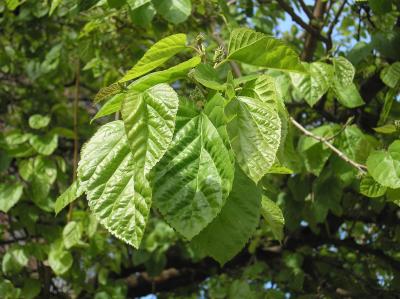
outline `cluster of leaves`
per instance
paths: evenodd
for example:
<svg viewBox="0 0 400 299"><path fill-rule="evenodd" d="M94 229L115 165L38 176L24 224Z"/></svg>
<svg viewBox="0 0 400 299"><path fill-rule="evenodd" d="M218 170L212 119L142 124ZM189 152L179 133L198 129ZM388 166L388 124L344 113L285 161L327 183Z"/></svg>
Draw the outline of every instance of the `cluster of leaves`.
<svg viewBox="0 0 400 299"><path fill-rule="evenodd" d="M400 203L400 156L399 123L400 58L396 47L399 39L399 8L395 1L365 1L344 5L342 17L335 21L335 15L327 13L323 24L339 22L333 45L345 47L325 53L321 43L316 47L313 62L301 62L297 52L305 49L303 34L295 24L288 33L275 29L286 16L277 1L125 0L91 1L74 0L24 1L8 0L0 4L0 255L2 262L0 277L0 298L70 297L122 298L169 290L168 298L195 298L202 296L213 298L283 298L287 296L364 297L395 298L398 293L400 231L397 214ZM334 3L331 11L340 12L340 3ZM78 148L82 144L80 162L77 166ZM294 1L295 10L302 9L299 1ZM269 35L282 35L285 41L273 38Z"/></svg>

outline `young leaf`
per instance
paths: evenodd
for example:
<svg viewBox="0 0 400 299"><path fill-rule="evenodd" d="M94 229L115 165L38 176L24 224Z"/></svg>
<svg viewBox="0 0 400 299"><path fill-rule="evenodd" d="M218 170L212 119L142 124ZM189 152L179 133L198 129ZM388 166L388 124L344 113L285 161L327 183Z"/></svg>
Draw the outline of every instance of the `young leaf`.
<svg viewBox="0 0 400 299"><path fill-rule="evenodd" d="M230 137L230 141L238 163L247 175L256 183L267 173L269 168L273 165L278 148L281 134L281 125L276 106L254 98L239 96L228 105L226 111L230 121L228 124L228 132Z"/></svg>
<svg viewBox="0 0 400 299"><path fill-rule="evenodd" d="M160 84L140 93L134 91L128 92L123 103L122 110L122 115L124 122L125 130L135 163L135 168L137 172L148 174L153 167L162 157L166 151L172 139L175 126L175 121L179 103L178 95L168 84Z"/></svg>
<svg viewBox="0 0 400 299"><path fill-rule="evenodd" d="M40 129L45 127L49 124L50 120L50 117L46 115L44 116L43 116L39 114L35 114L35 115L30 116L29 121L29 126L34 129Z"/></svg>
<svg viewBox="0 0 400 299"><path fill-rule="evenodd" d="M304 63L304 67L308 70L308 74L291 73L290 75L293 85L304 99L311 107L315 105L319 100L328 90L331 84L333 77L333 71L332 66L325 63L319 62L313 62L315 63L308 64Z"/></svg>
<svg viewBox="0 0 400 299"><path fill-rule="evenodd" d="M159 14L166 20L171 23L176 24L183 22L190 16L191 12L191 0L151 0L156 9Z"/></svg>
<svg viewBox="0 0 400 299"><path fill-rule="evenodd" d="M256 228L259 222L260 212L261 191L243 172L239 167L236 167L234 180L232 190L226 202L219 215L202 231L198 235L194 237L191 243L193 247L199 249L212 257L222 265L236 255L244 246Z"/></svg>
<svg viewBox="0 0 400 299"><path fill-rule="evenodd" d="M367 160L367 165L368 171L375 181L376 181L383 186L388 187L394 189L400 188L400 140L396 140L389 146L387 151L375 151L370 154Z"/></svg>
<svg viewBox="0 0 400 299"><path fill-rule="evenodd" d="M158 84L163 83L171 83L181 78L185 77L189 70L195 67L201 62L201 58L198 56L196 56L184 62L165 70L151 73L145 76L140 78L132 83L128 86L129 90L134 90L138 92L144 91L149 88Z"/></svg>
<svg viewBox="0 0 400 299"><path fill-rule="evenodd" d="M208 88L215 90L224 90L225 88L224 84L219 81L217 71L216 73L215 69L208 64L199 64L196 68L194 73L194 77L199 83Z"/></svg>
<svg viewBox="0 0 400 299"><path fill-rule="evenodd" d="M159 209L169 224L187 239L191 239L196 235L214 219L221 210L231 189L234 172L233 166L230 162L229 153L224 141L215 127L205 114L201 114L185 124L176 134L167 152L154 169L154 182L153 186L155 206Z"/></svg>
<svg viewBox="0 0 400 299"><path fill-rule="evenodd" d="M136 63L134 67L127 72L118 82L122 83L139 77L151 71L164 63L172 57L186 48L187 39L185 34L175 34L167 37L157 42L152 46L149 49L140 60Z"/></svg>
<svg viewBox="0 0 400 299"><path fill-rule="evenodd" d="M285 222L282 211L276 203L267 197L266 196L262 196L261 207L261 213L265 221L271 230L275 239L281 241L283 238L283 229Z"/></svg>
<svg viewBox="0 0 400 299"><path fill-rule="evenodd" d="M351 62L349 61L345 58L340 56L332 59L334 68L334 72L335 80L340 86L344 87L349 85L353 83L353 81L355 74L355 69Z"/></svg>
<svg viewBox="0 0 400 299"><path fill-rule="evenodd" d="M151 190L146 180L140 176L135 176L135 163L125 134L123 121L114 121L102 126L83 148L78 168L78 181L79 189L85 190L88 199L89 205L98 220L102 224L114 235L134 247L138 248L144 231L150 207L151 197Z"/></svg>
<svg viewBox="0 0 400 299"><path fill-rule="evenodd" d="M263 67L287 71L301 72L305 72L304 68L301 63L298 55L295 51L282 41L265 35L246 28L240 28L232 31L229 44L227 60L235 60L240 62Z"/></svg>
<svg viewBox="0 0 400 299"><path fill-rule="evenodd" d="M375 181L370 175L363 177L363 178L360 183L360 193L368 197L374 198L377 197L383 196L386 192L387 188L381 185Z"/></svg>

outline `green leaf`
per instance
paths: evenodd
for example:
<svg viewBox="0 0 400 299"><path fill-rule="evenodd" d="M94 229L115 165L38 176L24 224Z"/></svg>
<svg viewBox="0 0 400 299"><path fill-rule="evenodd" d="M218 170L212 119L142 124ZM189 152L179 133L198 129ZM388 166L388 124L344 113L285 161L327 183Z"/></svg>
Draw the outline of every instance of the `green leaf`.
<svg viewBox="0 0 400 299"><path fill-rule="evenodd" d="M154 204L160 211L168 223L187 239L191 239L209 224L218 214L221 210L231 189L234 172L234 168L230 161L229 152L225 145L225 141L221 137L216 128L205 114L201 114L188 122L176 133L168 151L154 169Z"/></svg>
<svg viewBox="0 0 400 299"><path fill-rule="evenodd" d="M12 274L19 273L22 269L22 268L26 266L28 262L28 258L29 258L23 248L17 247L13 247L9 249L8 249L5 254L2 261L2 269L3 273Z"/></svg>
<svg viewBox="0 0 400 299"><path fill-rule="evenodd" d="M338 101L344 106L348 108L355 108L364 105L365 103L362 98L355 84L351 83L350 85L344 86L341 85L334 81L333 88L335 94Z"/></svg>
<svg viewBox="0 0 400 299"><path fill-rule="evenodd" d="M152 46L149 49L140 60L136 63L134 67L127 72L119 81L120 83L132 80L141 76L149 72L163 64L172 57L186 48L187 39L185 34L175 34L167 37L157 42Z"/></svg>
<svg viewBox="0 0 400 299"><path fill-rule="evenodd" d="M373 129L377 132L383 134L392 134L397 132L397 127L393 124L386 124L386 125L374 128Z"/></svg>
<svg viewBox="0 0 400 299"><path fill-rule="evenodd" d="M156 11L154 7L154 6L150 0L148 0L143 1L135 1L135 3L142 2L143 2L143 5L137 6L139 7L134 6L129 9L129 15L132 22L134 24L143 28L146 28L150 26L155 15L156 15Z"/></svg>
<svg viewBox="0 0 400 299"><path fill-rule="evenodd" d="M166 20L171 23L176 24L183 22L190 16L192 7L191 6L191 0L151 0L156 9L159 14Z"/></svg>
<svg viewBox="0 0 400 299"><path fill-rule="evenodd" d="M29 126L34 129L38 129L42 128L47 127L50 121L50 117L46 115L44 116L39 114L35 114L35 115L30 116L29 121Z"/></svg>
<svg viewBox="0 0 400 299"><path fill-rule="evenodd" d="M290 75L292 83L294 87L304 99L311 107L315 105L320 99L328 90L331 84L333 77L333 70L332 66L325 63L319 62L315 62L310 64L303 63L304 67L308 70L308 74L291 73Z"/></svg>
<svg viewBox="0 0 400 299"><path fill-rule="evenodd" d="M117 94L123 91L123 85L119 83L114 83L110 85L102 88L101 88L94 98L94 102L97 103Z"/></svg>
<svg viewBox="0 0 400 299"><path fill-rule="evenodd" d="M62 235L63 235L63 242L66 249L69 249L76 245L80 244L81 242L82 232L82 228L81 224L75 221L70 221L72 222L68 222L66 226L64 227Z"/></svg>
<svg viewBox="0 0 400 299"><path fill-rule="evenodd" d="M56 214L57 214L68 205L79 197L81 194L78 193L78 186L77 181L74 181L57 199L54 205L54 209Z"/></svg>
<svg viewBox="0 0 400 299"><path fill-rule="evenodd" d="M41 282L37 279L29 278L25 278L24 280L24 284L21 293L21 297L25 299L31 299L36 298L39 296L41 289Z"/></svg>
<svg viewBox="0 0 400 299"><path fill-rule="evenodd" d="M241 28L237 29L234 29L231 33L228 51L227 60L235 60L240 62L258 66L286 71L301 72L305 72L304 68L301 63L298 55L295 51L282 41L265 35L246 28Z"/></svg>
<svg viewBox="0 0 400 299"><path fill-rule="evenodd" d="M0 295L1 293L4 297L4 299L15 299L20 298L21 293L21 289L14 287L14 286L10 281L6 279L2 279L0 282Z"/></svg>
<svg viewBox="0 0 400 299"><path fill-rule="evenodd" d="M353 83L353 81L355 74L355 69L351 62L349 61L345 58L340 56L332 59L334 68L334 79L340 86L344 87L349 85Z"/></svg>
<svg viewBox="0 0 400 299"><path fill-rule="evenodd" d="M125 130L135 163L135 170L139 173L147 175L152 168L162 157L166 151L172 139L175 126L175 121L179 103L178 95L168 84L159 84L143 92L139 93L133 90L127 94L124 100L121 113L123 118Z"/></svg>
<svg viewBox="0 0 400 299"><path fill-rule="evenodd" d="M105 103L92 119L91 122L92 122L97 119L108 115L117 112L121 110L122 102L126 95L126 93L122 93L114 96Z"/></svg>
<svg viewBox="0 0 400 299"><path fill-rule="evenodd" d="M387 188L381 185L375 181L370 175L363 177L363 178L360 183L360 193L368 197L374 198L382 196L386 193Z"/></svg>
<svg viewBox="0 0 400 299"><path fill-rule="evenodd" d="M228 124L228 131L232 148L236 156L236 160L245 173L256 183L268 172L269 168L273 165L279 145L281 134L281 124L275 104L269 104L268 102L253 98L239 96L228 105L226 111L230 121Z"/></svg>
<svg viewBox="0 0 400 299"><path fill-rule="evenodd" d="M20 199L23 193L23 185L20 183L15 182L17 183L8 184L10 183L4 183L0 184L0 211L7 213Z"/></svg>
<svg viewBox="0 0 400 299"><path fill-rule="evenodd" d="M8 9L12 11L14 11L22 2L23 1L17 0L6 0L5 2Z"/></svg>
<svg viewBox="0 0 400 299"><path fill-rule="evenodd" d="M56 9L63 1L64 0L52 0L51 2L51 6L49 12L50 17Z"/></svg>
<svg viewBox="0 0 400 299"><path fill-rule="evenodd" d="M220 82L219 77L218 79L218 74L213 67L208 64L206 64L202 63L197 66L194 73L194 77L199 83L208 88L215 90L224 90L225 88L224 84Z"/></svg>
<svg viewBox="0 0 400 299"><path fill-rule="evenodd" d="M94 213L99 222L105 226L112 234L138 249L142 237L150 207L151 197L151 191L146 180L141 177L134 177L135 171L135 162L130 150L122 121L114 121L102 126L83 148L81 154L81 160L78 167L78 194L82 189L86 192L90 208Z"/></svg>
<svg viewBox="0 0 400 299"><path fill-rule="evenodd" d="M199 249L212 257L222 265L236 255L244 246L255 230L259 222L260 214L261 191L243 172L239 167L236 167L234 180L232 190L226 202L219 215L202 231L198 235L194 237L191 243L193 247Z"/></svg>
<svg viewBox="0 0 400 299"><path fill-rule="evenodd" d="M48 134L41 136L37 135L33 135L29 140L29 142L36 152L43 155L48 156L52 154L54 152L58 145L58 135L56 134Z"/></svg>
<svg viewBox="0 0 400 299"><path fill-rule="evenodd" d="M383 69L380 75L382 81L388 86L392 88L396 88L399 85L400 81L400 62L396 62Z"/></svg>
<svg viewBox="0 0 400 299"><path fill-rule="evenodd" d="M49 265L55 274L59 276L65 274L71 267L73 263L73 258L70 252L64 249L62 240L57 240L57 241L52 244L51 244L49 253L48 257L48 261Z"/></svg>
<svg viewBox="0 0 400 299"><path fill-rule="evenodd" d="M171 83L177 80L186 76L190 69L194 68L201 62L201 58L198 56L196 56L184 62L165 70L151 73L145 76L140 78L132 83L128 86L129 90L134 90L138 92L144 91L158 84L163 83Z"/></svg>
<svg viewBox="0 0 400 299"><path fill-rule="evenodd" d="M369 174L373 177L373 179L383 186L388 187L394 189L400 188L400 140L395 140L389 147L387 151L375 151L370 154L367 161L367 166Z"/></svg>
<svg viewBox="0 0 400 299"><path fill-rule="evenodd" d="M276 203L267 197L263 195L262 197L261 206L261 213L264 219L268 226L271 230L275 239L281 241L283 238L283 230L285 222L282 211Z"/></svg>

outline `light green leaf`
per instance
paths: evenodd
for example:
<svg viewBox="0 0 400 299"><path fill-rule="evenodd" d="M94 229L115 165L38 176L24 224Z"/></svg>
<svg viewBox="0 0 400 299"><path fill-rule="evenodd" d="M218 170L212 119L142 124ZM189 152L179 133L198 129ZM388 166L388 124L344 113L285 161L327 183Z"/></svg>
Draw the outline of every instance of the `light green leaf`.
<svg viewBox="0 0 400 299"><path fill-rule="evenodd" d="M234 168L230 161L229 152L225 145L225 141L221 137L216 128L205 114L201 114L185 124L176 134L167 152L154 169L154 204L160 211L168 223L187 239L191 239L209 224L218 214L221 210L231 189L234 172Z"/></svg>
<svg viewBox="0 0 400 299"><path fill-rule="evenodd" d="M187 39L185 34L174 34L160 40L153 45L149 49L140 60L136 63L134 67L127 72L119 81L120 83L132 80L141 76L151 71L159 66L163 64L172 57L186 48Z"/></svg>
<svg viewBox="0 0 400 299"><path fill-rule="evenodd" d="M29 126L34 129L38 129L42 128L47 127L50 121L50 117L46 115L35 114L35 115L30 116L29 121Z"/></svg>
<svg viewBox="0 0 400 299"><path fill-rule="evenodd" d="M397 129L395 125L393 124L386 124L386 125L375 128L372 128L377 132L383 134L392 134L397 132Z"/></svg>
<svg viewBox="0 0 400 299"><path fill-rule="evenodd" d="M92 122L97 119L108 115L116 112L120 110L122 105L123 99L125 98L126 94L127 93L122 93L120 94L114 95L113 97L106 102L105 103L92 119L91 122Z"/></svg>
<svg viewBox="0 0 400 299"><path fill-rule="evenodd" d="M375 181L376 181L383 186L388 187L394 189L400 188L400 140L395 140L389 147L387 151L375 151L370 154L367 160L367 165L368 171Z"/></svg>
<svg viewBox="0 0 400 299"><path fill-rule="evenodd" d="M52 0L51 3L50 12L49 10L49 15L51 16L55 10L63 1L64 0Z"/></svg>
<svg viewBox="0 0 400 299"><path fill-rule="evenodd" d="M338 101L344 106L348 108L355 108L364 105L365 103L362 98L355 84L351 83L350 85L344 86L340 85L335 81L334 80L333 89Z"/></svg>
<svg viewBox="0 0 400 299"><path fill-rule="evenodd" d="M275 239L281 241L283 238L283 229L285 222L282 211L276 203L264 195L262 196L261 207L261 213L265 221L271 230Z"/></svg>
<svg viewBox="0 0 400 299"><path fill-rule="evenodd" d="M256 183L268 172L269 168L273 165L279 145L281 134L281 124L275 104L269 104L268 102L253 98L240 96L228 105L226 111L230 121L228 124L228 132L230 137L230 141L238 163L247 175Z"/></svg>
<svg viewBox="0 0 400 299"><path fill-rule="evenodd" d="M260 213L261 191L243 172L239 167L236 167L234 180L232 190L226 202L219 215L202 231L198 235L194 237L191 243L195 249L199 249L212 257L222 265L238 253L244 246L253 233L259 223Z"/></svg>
<svg viewBox="0 0 400 299"><path fill-rule="evenodd" d="M202 63L196 67L194 74L194 78L201 84L206 87L215 90L224 90L225 88L224 84L219 81L218 75L214 68L208 64L206 64Z"/></svg>
<svg viewBox="0 0 400 299"><path fill-rule="evenodd" d="M14 287L14 286L10 281L6 279L2 279L0 282L0 295L1 293L4 297L4 299L15 299L20 298L21 293L21 289Z"/></svg>
<svg viewBox="0 0 400 299"><path fill-rule="evenodd" d="M106 99L119 93L123 91L123 84L118 83L114 83L110 85L102 88L101 88L94 98L94 102L97 103Z"/></svg>
<svg viewBox="0 0 400 299"><path fill-rule="evenodd" d="M387 189L387 188L381 185L375 181L370 175L363 177L363 178L360 183L360 193L368 197L374 198L379 197L384 195Z"/></svg>
<svg viewBox="0 0 400 299"><path fill-rule="evenodd" d="M78 186L77 181L74 181L57 199L54 205L54 209L56 214L57 214L68 205L79 197L81 194L78 193ZM81 192L82 194L82 190L80 190Z"/></svg>
<svg viewBox="0 0 400 299"><path fill-rule="evenodd" d="M152 168L162 157L166 151L172 139L175 126L175 121L179 103L178 95L168 84L159 84L143 92L139 93L133 90L127 94L124 100L121 113L123 118L125 130L135 163L135 170L139 173L147 175Z"/></svg>
<svg viewBox="0 0 400 299"><path fill-rule="evenodd" d="M301 72L305 72L304 67L302 66L298 55L295 51L282 41L265 35L246 28L241 28L235 29L231 32L227 60L235 60L240 62L263 67L287 71Z"/></svg>
<svg viewBox="0 0 400 299"><path fill-rule="evenodd" d="M14 11L22 2L23 1L17 0L6 0L5 2L8 9L12 11Z"/></svg>
<svg viewBox="0 0 400 299"><path fill-rule="evenodd" d="M28 257L23 248L17 247L13 247L9 249L8 249L3 257L2 264L2 269L3 273L11 274L15 274L21 271L23 267L27 265L28 261Z"/></svg>
<svg viewBox="0 0 400 299"><path fill-rule="evenodd" d="M396 88L399 85L400 81L400 62L396 62L383 69L380 75L382 81L388 86L392 88Z"/></svg>
<svg viewBox="0 0 400 299"><path fill-rule="evenodd" d="M8 183L4 183L0 184L0 211L7 213L20 199L23 193L23 185L17 182L12 184Z"/></svg>
<svg viewBox="0 0 400 299"><path fill-rule="evenodd" d="M81 224L75 221L70 221L72 222L68 222L66 226L64 227L62 235L63 237L63 242L66 249L69 249L76 245L80 244L81 242L82 232L82 228Z"/></svg>
<svg viewBox="0 0 400 299"><path fill-rule="evenodd" d="M73 258L70 252L64 249L62 240L57 240L57 241L52 244L51 244L49 253L48 257L48 261L49 265L56 275L62 275L66 273L71 267L73 263Z"/></svg>
<svg viewBox="0 0 400 299"><path fill-rule="evenodd" d="M353 83L353 81L355 74L355 69L351 62L346 59L346 58L340 56L332 59L334 68L334 78L337 83L341 86L344 87L349 85Z"/></svg>
<svg viewBox="0 0 400 299"><path fill-rule="evenodd" d="M83 190L86 192L90 208L94 213L99 222L105 226L112 234L138 249L142 237L150 207L151 197L151 191L146 180L141 177L134 177L135 171L135 162L130 150L122 121L114 121L102 126L83 148L81 154L81 160L78 167L78 191Z"/></svg>
<svg viewBox="0 0 400 299"><path fill-rule="evenodd" d="M290 76L294 87L304 99L311 107L315 105L320 99L328 90L331 84L333 77L333 70L332 66L325 63L319 62L315 62L310 64L303 63L304 67L308 72L307 74L291 73Z"/></svg>
<svg viewBox="0 0 400 299"><path fill-rule="evenodd" d="M183 22L190 16L192 7L191 6L191 0L151 0L156 9L159 14L166 20L171 23L176 24Z"/></svg>
<svg viewBox="0 0 400 299"><path fill-rule="evenodd" d="M144 91L149 88L158 84L163 83L171 83L177 80L186 76L190 69L194 68L201 62L201 58L198 56L196 56L184 62L165 70L151 73L145 76L140 78L129 85L129 90L134 90L138 92Z"/></svg>
<svg viewBox="0 0 400 299"><path fill-rule="evenodd" d="M33 148L34 148L37 153L48 156L52 154L57 147L58 145L58 135L56 134L48 134L41 136L37 135L33 135L29 140L29 142Z"/></svg>

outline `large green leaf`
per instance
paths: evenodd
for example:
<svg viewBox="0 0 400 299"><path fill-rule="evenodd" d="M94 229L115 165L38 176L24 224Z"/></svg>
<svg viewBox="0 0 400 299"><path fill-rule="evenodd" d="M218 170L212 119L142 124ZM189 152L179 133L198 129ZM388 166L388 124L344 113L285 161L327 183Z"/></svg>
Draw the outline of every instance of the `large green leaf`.
<svg viewBox="0 0 400 299"><path fill-rule="evenodd" d="M315 63L308 64L304 63L304 67L308 70L308 74L290 73L293 86L296 88L299 93L310 106L315 105L318 101L328 90L331 84L333 77L333 71L332 66L325 63L319 62L313 62Z"/></svg>
<svg viewBox="0 0 400 299"><path fill-rule="evenodd" d="M334 81L333 88L334 91L337 99L342 105L348 108L355 108L364 105L365 103L362 98L355 84L354 83L350 83L349 85L344 86L340 84L337 83L337 81Z"/></svg>
<svg viewBox="0 0 400 299"><path fill-rule="evenodd" d="M184 62L165 70L151 73L143 77L142 77L130 84L128 88L139 92L144 91L149 88L158 84L163 83L170 83L175 81L181 78L185 77L189 70L195 67L201 62L201 58L198 56L196 56Z"/></svg>
<svg viewBox="0 0 400 299"><path fill-rule="evenodd" d="M164 63L172 57L186 48L187 39L185 34L174 34L160 40L153 45L149 49L140 60L136 63L134 67L127 72L119 81L120 83L128 81L139 77L151 71Z"/></svg>
<svg viewBox="0 0 400 299"><path fill-rule="evenodd" d="M159 14L166 20L174 24L180 23L186 20L190 16L191 12L191 0L151 0L156 9Z"/></svg>
<svg viewBox="0 0 400 299"><path fill-rule="evenodd" d="M124 126L122 121L114 121L102 126L83 148L81 154L81 158L78 169L78 193L81 188L86 192L89 204L96 217L112 234L137 248L140 243L146 223L150 207L151 197L151 191L146 180L140 176L135 176L135 164L125 133Z"/></svg>
<svg viewBox="0 0 400 299"><path fill-rule="evenodd" d="M354 82L353 81L355 73L355 69L351 62L349 61L345 58L340 56L341 57L334 58L332 59L334 68L334 73L335 81L342 86L347 86Z"/></svg>
<svg viewBox="0 0 400 299"><path fill-rule="evenodd" d="M274 69L298 72L303 72L305 71L300 61L298 54L290 47L282 41L255 31L245 28L240 28L232 31L231 33L228 51L227 60L235 60L244 63Z"/></svg>
<svg viewBox="0 0 400 299"><path fill-rule="evenodd" d="M231 189L234 172L234 168L230 161L229 152L225 145L225 141L221 137L216 128L205 114L201 114L185 124L176 134L168 151L154 169L154 203L169 223L181 234L186 238L190 240L212 221L221 210Z"/></svg>
<svg viewBox="0 0 400 299"><path fill-rule="evenodd" d="M265 221L271 230L274 237L275 238L280 241L283 239L283 229L285 222L282 211L276 203L264 195L262 198L261 205L261 213Z"/></svg>
<svg viewBox="0 0 400 299"><path fill-rule="evenodd" d="M179 103L178 95L168 84L159 84L143 92L132 91L127 94L123 103L122 110L122 115L124 122L125 130L135 163L135 168L137 172L148 174L153 167L162 157L166 151L172 139L175 126L175 121Z"/></svg>
<svg viewBox="0 0 400 299"><path fill-rule="evenodd" d="M255 230L259 222L260 213L261 191L243 172L239 167L236 167L234 180L232 190L220 214L202 231L198 235L194 237L191 243L196 248L217 260L221 265L225 263L238 253L244 246Z"/></svg>
<svg viewBox="0 0 400 299"><path fill-rule="evenodd" d="M388 187L394 189L400 188L400 140L396 140L389 146L387 151L375 151L370 154L367 160L367 165L368 171L373 178L376 181L383 186Z"/></svg>
<svg viewBox="0 0 400 299"><path fill-rule="evenodd" d="M228 105L226 110L230 121L228 124L228 132L230 137L230 141L238 163L247 175L256 183L268 172L269 168L273 165L279 145L281 133L281 124L278 113L276 110L276 105L254 98L239 96Z"/></svg>
<svg viewBox="0 0 400 299"><path fill-rule="evenodd" d="M0 211L7 213L20 199L23 193L23 185L19 183L15 183L9 184L2 183L1 185L0 183Z"/></svg>

